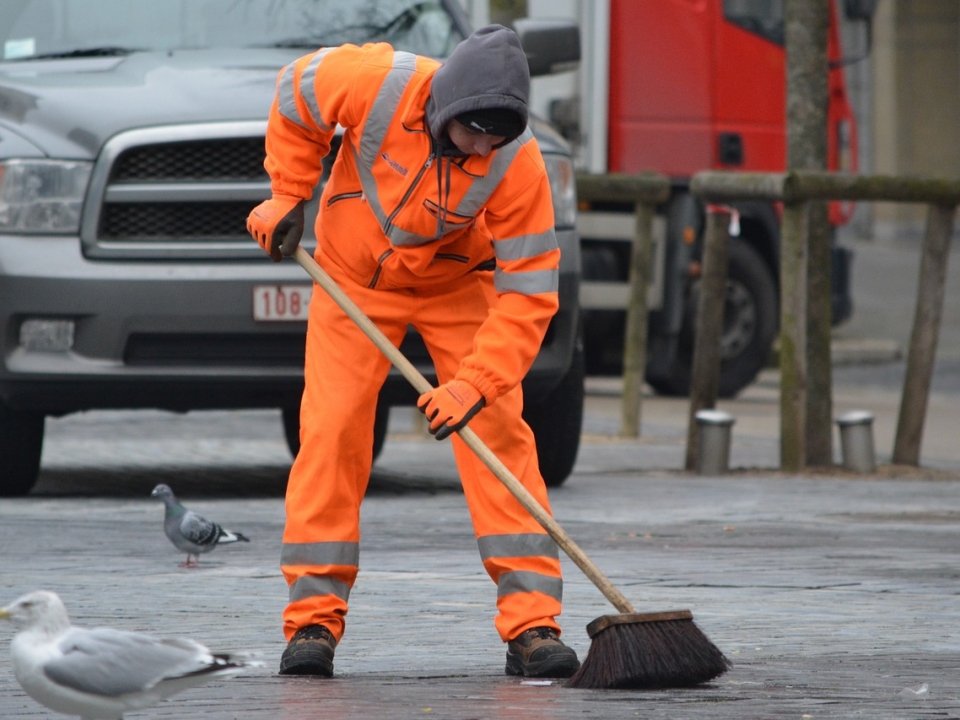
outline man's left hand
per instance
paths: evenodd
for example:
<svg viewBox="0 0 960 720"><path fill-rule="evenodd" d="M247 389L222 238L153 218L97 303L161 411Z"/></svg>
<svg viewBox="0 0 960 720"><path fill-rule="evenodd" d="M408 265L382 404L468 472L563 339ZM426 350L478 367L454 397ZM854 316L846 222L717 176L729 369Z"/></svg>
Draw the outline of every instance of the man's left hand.
<svg viewBox="0 0 960 720"><path fill-rule="evenodd" d="M468 382L461 380L453 380L421 395L416 405L425 415L430 423L429 430L438 440L442 440L465 426L469 420L483 408L485 401L481 393Z"/></svg>

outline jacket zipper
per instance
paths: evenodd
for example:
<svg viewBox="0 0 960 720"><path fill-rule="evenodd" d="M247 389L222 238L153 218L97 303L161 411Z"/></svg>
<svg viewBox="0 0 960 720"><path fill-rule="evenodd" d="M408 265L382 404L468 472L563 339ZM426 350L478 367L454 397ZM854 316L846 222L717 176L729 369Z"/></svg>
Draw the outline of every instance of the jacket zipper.
<svg viewBox="0 0 960 720"><path fill-rule="evenodd" d="M398 205L386 220L383 226L383 232L389 239L389 234L393 227L393 220L403 208L424 174L432 165L434 158L432 151L424 165L419 170L413 181L408 188Z"/></svg>
<svg viewBox="0 0 960 720"><path fill-rule="evenodd" d="M366 287L369 289L374 289L382 272L382 266L388 257L394 253L394 249L388 249L377 259L377 268L371 280ZM435 259L448 260L465 264L470 261L468 256L450 253L439 253L434 256ZM483 266L492 261L486 261L478 265L476 269L492 269Z"/></svg>
<svg viewBox="0 0 960 720"><path fill-rule="evenodd" d="M331 206L335 203L345 199L358 198L363 196L363 191L356 191L354 192L344 193L331 197L327 202L327 207Z"/></svg>

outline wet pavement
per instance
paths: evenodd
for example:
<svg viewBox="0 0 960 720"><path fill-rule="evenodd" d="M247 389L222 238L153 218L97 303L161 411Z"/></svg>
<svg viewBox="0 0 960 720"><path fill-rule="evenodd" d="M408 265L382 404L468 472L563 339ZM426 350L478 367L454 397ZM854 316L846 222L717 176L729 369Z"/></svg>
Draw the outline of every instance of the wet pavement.
<svg viewBox="0 0 960 720"><path fill-rule="evenodd" d="M557 520L640 611L690 608L699 627L733 662L731 671L701 688L656 691L576 690L504 676L504 649L492 626L496 590L482 570L448 446L424 435L413 412L393 411L388 442L375 470L362 518L361 567L333 680L279 677L275 670L284 645L278 622L287 591L278 567L283 512L282 489L289 463L277 413L92 413L49 421L41 481L29 498L0 500L1 587L4 603L29 590L47 587L61 594L75 623L189 636L215 649L254 651L265 666L185 692L128 718L687 718L887 718L960 717L960 444L955 441L960 395L946 363L935 386L920 469L888 465L898 398L897 363L835 372L835 408L875 411L878 472L866 477L835 468L791 476L778 472L778 375L772 370L738 398L719 405L734 415L730 473L704 477L682 471L688 407L685 400L645 396L641 438L620 439L617 382L591 378L584 437L574 476L550 495ZM162 534L162 505L147 496L157 481L170 484L188 507L250 537L252 542L217 548L193 571L177 567L182 558ZM616 612L575 566L564 557L564 639L583 657L591 644L584 628L594 618ZM0 624L0 718L56 717L24 695L12 675L6 648L11 629Z"/></svg>
<svg viewBox="0 0 960 720"><path fill-rule="evenodd" d="M641 438L619 439L620 395L617 380L590 378L583 439L574 476L550 494L556 519L640 611L691 609L697 624L734 664L728 673L700 688L658 691L571 690L558 683L536 684L503 675L504 649L492 626L496 590L482 570L448 445L425 436L414 412L393 411L388 442L374 472L362 516L361 568L333 680L278 677L275 671L284 645L279 622L287 591L278 567L284 513L282 495L290 459L282 436L279 411L174 414L150 411L89 413L48 420L41 479L30 497L0 500L0 603L40 587L60 592L75 623L191 637L218 650L253 650L265 664L242 675L195 688L127 718L426 718L531 720L577 718L960 718L960 359L960 264L952 262L919 468L890 465L917 274L916 240L858 245L853 272L855 313L835 334L833 415L860 409L873 413L877 472L864 476L835 467L791 476L779 472L779 374L769 369L739 397L717 405L733 415L729 473L703 477L683 471L689 407L685 400L644 396ZM188 506L252 539L205 555L198 570L180 569L181 556L162 534L162 505L147 496L157 482L169 483ZM564 639L583 657L591 644L584 625L615 610L573 564L564 558ZM0 622L0 718L57 718L25 695L12 675L7 649L11 629ZM835 460L843 459L834 427Z"/></svg>

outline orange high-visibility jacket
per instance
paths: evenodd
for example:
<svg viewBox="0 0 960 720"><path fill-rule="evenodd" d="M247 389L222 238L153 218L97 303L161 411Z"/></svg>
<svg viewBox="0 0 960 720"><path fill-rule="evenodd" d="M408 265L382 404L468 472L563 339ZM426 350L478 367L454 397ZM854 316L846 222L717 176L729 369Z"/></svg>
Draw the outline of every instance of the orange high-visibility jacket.
<svg viewBox="0 0 960 720"><path fill-rule="evenodd" d="M489 403L518 384L532 364L558 303L559 253L555 234L550 186L540 151L530 129L486 157L446 155L428 126L427 107L438 62L379 44L325 48L299 59L281 71L266 134L267 164L274 193L310 198L338 124L343 127L342 144L320 202L316 231L320 251L339 265L356 283L376 289L414 291L468 278L472 272L494 268L495 301L475 337L472 354L462 360L457 377L473 384ZM489 85L488 70L480 63L468 70ZM485 95L473 102L483 105Z"/></svg>

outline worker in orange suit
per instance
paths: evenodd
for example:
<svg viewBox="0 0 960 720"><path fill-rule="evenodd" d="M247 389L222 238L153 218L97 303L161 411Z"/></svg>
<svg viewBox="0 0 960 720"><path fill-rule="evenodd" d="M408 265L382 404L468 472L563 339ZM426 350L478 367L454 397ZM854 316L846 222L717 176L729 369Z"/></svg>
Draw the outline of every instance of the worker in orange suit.
<svg viewBox="0 0 960 720"><path fill-rule="evenodd" d="M559 640L562 581L557 545L455 433L467 423L546 509L550 509L531 430L522 419L521 381L534 360L558 303L559 252L555 235L550 185L538 146L528 127L529 66L515 33L497 24L480 29L458 45L445 63L393 49L384 43L323 48L282 69L265 137L272 197L251 211L247 228L275 262L294 253L303 230L303 205L317 183L337 125L343 127L342 144L320 202L315 259L397 347L411 325L420 333L433 360L440 386L417 399L437 440L450 437L483 564L496 586L496 629L507 646L506 673L536 677L569 677L580 665L575 652ZM283 617L287 645L280 661L281 674L332 676L334 652L344 633L349 595L359 569L359 511L371 471L375 408L390 362L323 291L313 292L308 319L300 450L289 475L281 567L290 589Z"/></svg>

